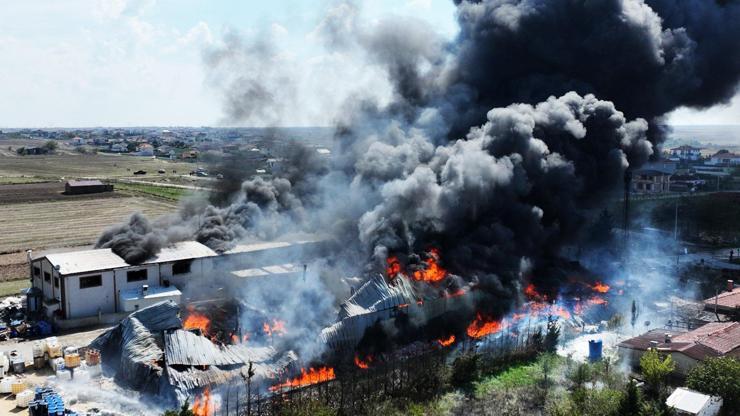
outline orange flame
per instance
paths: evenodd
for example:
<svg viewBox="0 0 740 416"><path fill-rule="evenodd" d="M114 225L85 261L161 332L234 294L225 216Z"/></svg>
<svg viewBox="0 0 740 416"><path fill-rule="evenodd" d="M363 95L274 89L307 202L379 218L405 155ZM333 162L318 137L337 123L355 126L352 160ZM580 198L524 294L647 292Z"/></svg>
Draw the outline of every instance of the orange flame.
<svg viewBox="0 0 740 416"><path fill-rule="evenodd" d="M594 296L588 300L588 303L591 305L605 305L609 302L607 300L601 297L597 296Z"/></svg>
<svg viewBox="0 0 740 416"><path fill-rule="evenodd" d="M553 305L548 311L550 314L567 320L571 318L571 316L570 312L563 307L558 305Z"/></svg>
<svg viewBox="0 0 740 416"><path fill-rule="evenodd" d="M530 283L525 287L524 292L525 296L530 300L545 301L547 300L548 296L539 292L538 292L534 284Z"/></svg>
<svg viewBox="0 0 740 416"><path fill-rule="evenodd" d="M472 338L480 338L492 334L496 333L503 329L503 325L501 321L485 318L479 313L476 314L476 319L468 326L467 331L468 336Z"/></svg>
<svg viewBox="0 0 740 416"><path fill-rule="evenodd" d="M192 407L192 411L195 416L211 416L215 415L216 406L214 401L212 400L209 388L206 388L201 395L197 396L195 399Z"/></svg>
<svg viewBox="0 0 740 416"><path fill-rule="evenodd" d="M194 329L199 329L203 335L207 335L209 331L210 327L210 319L204 315L199 313L195 311L191 308L188 308L188 315L183 324L183 329L187 330Z"/></svg>
<svg viewBox="0 0 740 416"><path fill-rule="evenodd" d="M368 355L365 360L360 359L359 355L355 353L354 361L355 365L360 368L363 369L368 369L373 360L373 359L372 355Z"/></svg>
<svg viewBox="0 0 740 416"><path fill-rule="evenodd" d="M284 383L282 383L269 387L270 391L276 391L285 388L292 388L301 387L322 382L329 381L335 379L335 373L333 368L329 367L322 367L317 369L311 368L307 371L302 368L301 371L301 376L290 379Z"/></svg>
<svg viewBox="0 0 740 416"><path fill-rule="evenodd" d="M610 290L610 286L601 282L597 282L593 285L589 286L595 291L599 293L606 293Z"/></svg>
<svg viewBox="0 0 740 416"><path fill-rule="evenodd" d="M425 261L426 269L414 271L413 278L418 281L435 282L443 280L447 275L447 271L440 266L438 262L439 260L439 252L436 248L429 249L429 256Z"/></svg>
<svg viewBox="0 0 740 416"><path fill-rule="evenodd" d="M444 339L438 339L437 341L442 347L446 347L452 345L455 341L456 338L454 334Z"/></svg>
<svg viewBox="0 0 740 416"><path fill-rule="evenodd" d="M402 273L401 265L399 259L395 256L391 256L386 259L387 264L386 273L389 279L394 279L397 275Z"/></svg>
<svg viewBox="0 0 740 416"><path fill-rule="evenodd" d="M266 335L271 336L275 335L280 336L285 335L286 332L285 327L285 322L277 319L273 319L271 326L269 322L265 322L263 325L263 331Z"/></svg>

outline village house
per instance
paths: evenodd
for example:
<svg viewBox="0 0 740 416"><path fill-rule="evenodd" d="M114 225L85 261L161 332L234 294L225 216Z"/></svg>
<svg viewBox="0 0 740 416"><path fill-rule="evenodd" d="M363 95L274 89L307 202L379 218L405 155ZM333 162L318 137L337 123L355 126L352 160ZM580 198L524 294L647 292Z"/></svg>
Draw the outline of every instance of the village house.
<svg viewBox="0 0 740 416"><path fill-rule="evenodd" d="M725 150L721 150L716 153L710 157L710 159L705 163L709 165L720 166L740 166L740 154L736 154Z"/></svg>
<svg viewBox="0 0 740 416"><path fill-rule="evenodd" d="M704 306L706 311L714 312L725 315L732 316L740 316L740 287L736 288L735 289L733 280L729 280L727 290L714 296L704 300Z"/></svg>
<svg viewBox="0 0 740 416"><path fill-rule="evenodd" d="M632 368L638 368L640 359L643 353L652 348L656 348L659 352L670 355L676 364L676 374L686 376L689 371L708 358L728 356L740 358L740 322L712 322L688 332L680 332L661 329L655 329L636 337L628 339L618 344L620 358L624 359Z"/></svg>
<svg viewBox="0 0 740 416"><path fill-rule="evenodd" d="M672 149L670 149L670 159L678 161L697 161L701 160L701 148L699 148L687 145L683 145Z"/></svg>
<svg viewBox="0 0 740 416"><path fill-rule="evenodd" d="M636 193L665 193L670 191L671 181L671 174L662 171L651 169L641 169L634 172L632 180L632 190Z"/></svg>

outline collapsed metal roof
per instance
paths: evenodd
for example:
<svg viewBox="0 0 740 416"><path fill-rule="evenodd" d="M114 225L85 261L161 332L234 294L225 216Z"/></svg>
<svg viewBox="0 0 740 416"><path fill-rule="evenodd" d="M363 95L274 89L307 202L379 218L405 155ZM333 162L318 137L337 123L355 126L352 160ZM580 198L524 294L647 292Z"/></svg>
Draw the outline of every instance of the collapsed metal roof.
<svg viewBox="0 0 740 416"><path fill-rule="evenodd" d="M178 305L171 301L164 301L133 313L118 325L100 336L90 344L101 351L104 363L116 369L116 378L134 388L180 402L186 399L193 390L222 384L247 377L249 363L253 362L254 382L256 386L262 381L273 377L297 361L297 356L291 351L279 353L271 347L251 347L245 344L233 345L220 345L201 335L182 329Z"/></svg>

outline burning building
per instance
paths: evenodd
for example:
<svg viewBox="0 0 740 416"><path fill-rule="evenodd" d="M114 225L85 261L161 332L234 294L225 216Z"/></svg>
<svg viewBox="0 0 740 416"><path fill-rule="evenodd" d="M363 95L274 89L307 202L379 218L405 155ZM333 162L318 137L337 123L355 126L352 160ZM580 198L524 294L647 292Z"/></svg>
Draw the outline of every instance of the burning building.
<svg viewBox="0 0 740 416"><path fill-rule="evenodd" d="M181 319L179 306L173 302L165 301L133 313L116 326L92 342L91 346L100 350L106 363L115 370L118 381L127 386L159 396L164 399L181 402L212 386L224 385L233 380L242 381L249 377L258 385L289 369L298 358L292 351L279 352L270 347L251 347L248 342L237 342L233 344L224 344L210 338L203 328L191 327Z"/></svg>

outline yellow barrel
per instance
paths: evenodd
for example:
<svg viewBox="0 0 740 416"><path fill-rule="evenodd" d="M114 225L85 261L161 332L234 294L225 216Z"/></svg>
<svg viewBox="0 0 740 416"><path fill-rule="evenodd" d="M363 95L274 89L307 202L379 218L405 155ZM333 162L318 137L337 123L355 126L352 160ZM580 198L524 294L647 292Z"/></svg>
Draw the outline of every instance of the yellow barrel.
<svg viewBox="0 0 740 416"><path fill-rule="evenodd" d="M65 367L70 368L74 368L79 367L81 362L79 354L75 353L76 354L69 354L64 357L64 359Z"/></svg>
<svg viewBox="0 0 740 416"><path fill-rule="evenodd" d="M16 381L11 384L11 393L16 395L21 392L27 389L25 382L20 381Z"/></svg>

